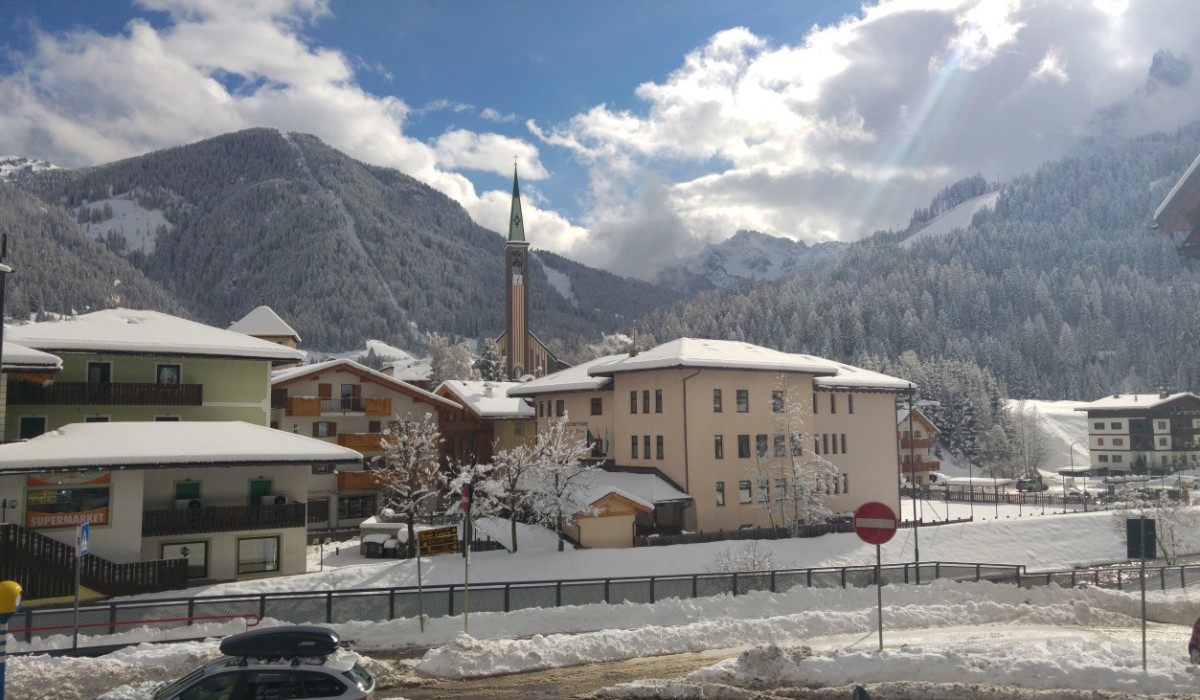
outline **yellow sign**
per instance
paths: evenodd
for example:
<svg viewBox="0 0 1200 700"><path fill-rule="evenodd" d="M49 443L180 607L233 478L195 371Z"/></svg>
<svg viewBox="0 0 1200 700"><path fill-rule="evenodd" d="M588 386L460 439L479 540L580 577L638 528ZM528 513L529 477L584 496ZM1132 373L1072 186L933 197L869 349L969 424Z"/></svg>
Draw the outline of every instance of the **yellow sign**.
<svg viewBox="0 0 1200 700"><path fill-rule="evenodd" d="M436 529L419 531L417 535L421 554L426 554L430 555L444 553L458 552L458 544L457 527L452 526Z"/></svg>

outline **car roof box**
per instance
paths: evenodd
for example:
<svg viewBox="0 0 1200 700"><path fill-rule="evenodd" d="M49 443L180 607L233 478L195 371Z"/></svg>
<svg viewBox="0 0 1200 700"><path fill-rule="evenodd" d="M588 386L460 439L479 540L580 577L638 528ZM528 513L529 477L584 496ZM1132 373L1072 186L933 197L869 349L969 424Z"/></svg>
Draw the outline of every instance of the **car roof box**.
<svg viewBox="0 0 1200 700"><path fill-rule="evenodd" d="M222 640L219 647L221 653L230 656L255 657L326 656L334 653L339 648L340 638L335 631L325 627L306 625L257 629L233 635Z"/></svg>

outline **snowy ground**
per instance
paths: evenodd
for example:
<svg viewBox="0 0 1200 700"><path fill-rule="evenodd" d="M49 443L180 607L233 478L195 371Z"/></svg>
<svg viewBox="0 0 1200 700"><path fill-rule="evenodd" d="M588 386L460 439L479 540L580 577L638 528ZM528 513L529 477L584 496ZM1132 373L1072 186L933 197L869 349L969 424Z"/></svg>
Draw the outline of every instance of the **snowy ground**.
<svg viewBox="0 0 1200 700"><path fill-rule="evenodd" d="M666 697L748 698L768 688L803 698L804 688L866 686L877 697L964 698L1101 697L1194 696L1200 692L1200 668L1189 663L1185 649L1191 624L1200 614L1200 597L1191 590L1148 593L1145 671L1138 592L941 582L923 586L888 586L883 589L883 648L880 652L876 589L808 589L692 600L667 599L652 605L599 605L471 615L466 636L462 617L428 619L422 632L416 619L336 626L388 690L376 695L389 700L403 697L403 685L420 677L465 678L711 649L742 650L742 654L675 680L648 680L604 689L602 697L633 698ZM881 549L884 563L909 562L918 537L922 560L1025 564L1033 572L1122 561L1126 552L1117 512L1041 512L1040 508L918 501L918 517L928 520L974 515L976 522L903 531ZM7 670L9 697L122 700L148 697L157 683L175 678L216 654L216 641L137 646L98 658L10 657ZM621 550L557 551L553 537L523 527L519 553L493 552L472 555L470 579L475 582L710 571L719 553L740 554L742 542ZM216 585L192 590L195 595L282 590L317 590L417 584L415 562L363 559L352 544L311 549L308 575ZM769 554L777 568L875 563L875 550L852 535L831 535L818 539L759 542L759 556ZM422 560L423 583L462 582L463 559L445 555ZM371 658L373 653L413 647L430 648L418 661L403 664ZM213 635L229 634L242 628L230 624L205 629ZM1200 554L1200 532L1195 532L1185 551ZM492 524L496 537L506 538L506 524ZM901 502L902 517L911 518L912 502ZM123 639L151 639L150 633L132 632ZM958 477L955 464L946 464L945 473ZM1060 412L1068 423L1080 414ZM9 651L21 651L21 645L10 640ZM1077 464L1087 460L1077 445Z"/></svg>

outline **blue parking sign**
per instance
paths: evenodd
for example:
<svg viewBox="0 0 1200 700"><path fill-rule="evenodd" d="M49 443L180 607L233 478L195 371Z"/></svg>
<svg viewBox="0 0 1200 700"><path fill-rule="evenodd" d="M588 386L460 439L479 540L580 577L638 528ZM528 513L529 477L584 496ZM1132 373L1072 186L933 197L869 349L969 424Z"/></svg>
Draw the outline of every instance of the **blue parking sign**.
<svg viewBox="0 0 1200 700"><path fill-rule="evenodd" d="M78 526L77 533L77 555L81 556L89 554L89 548L90 526L89 522L83 522Z"/></svg>

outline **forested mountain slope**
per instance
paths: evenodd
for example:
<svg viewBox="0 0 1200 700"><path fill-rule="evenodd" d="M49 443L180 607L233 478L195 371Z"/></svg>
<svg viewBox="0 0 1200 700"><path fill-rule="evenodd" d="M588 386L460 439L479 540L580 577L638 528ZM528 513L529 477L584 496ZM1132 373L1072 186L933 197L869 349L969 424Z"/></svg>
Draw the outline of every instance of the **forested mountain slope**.
<svg viewBox="0 0 1200 700"><path fill-rule="evenodd" d="M1098 145L1004 185L993 210L982 210L967 231L899 246L907 233L885 232L858 243L832 262L780 284L758 284L705 293L639 320L635 334L654 342L682 336L732 338L874 367L911 350L920 358L964 361L982 366L1004 383L1011 397L1091 400L1113 391L1152 391L1159 386L1193 390L1200 381L1200 354L1195 351L1200 318L1200 275L1179 259L1167 238L1148 228L1155 207L1200 150L1199 123L1169 135L1155 134L1132 141Z"/></svg>
<svg viewBox="0 0 1200 700"><path fill-rule="evenodd" d="M73 218L62 209L48 206L40 199L9 184L0 183L0 233L8 236L8 254L4 261L14 272L6 277L5 311L8 317L25 319L46 311L83 313L114 306L155 309L182 315L183 310L164 289L100 243L82 237Z"/></svg>
<svg viewBox="0 0 1200 700"><path fill-rule="evenodd" d="M258 305L268 303L299 332L308 348L360 347L368 337L412 348L426 330L471 337L497 336L504 328L503 237L474 223L460 205L422 183L395 170L362 164L307 135L252 129L97 167L33 173L17 185L68 213L169 292L193 318L224 327ZM552 288L541 266L531 264L534 332L546 338L595 337L602 331L613 331L657 305L678 300L677 294L598 271L579 272L578 288L596 288L581 305L571 303ZM150 215L136 220L135 229L149 220L166 220L149 234L122 226L126 199ZM579 271L564 265L568 277ZM536 248L536 231L529 234Z"/></svg>

